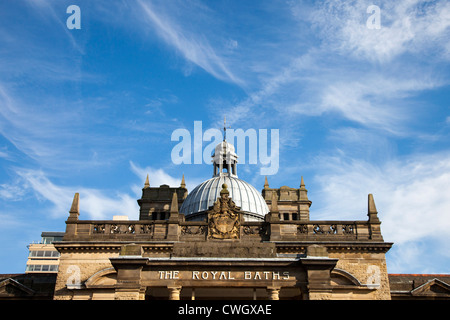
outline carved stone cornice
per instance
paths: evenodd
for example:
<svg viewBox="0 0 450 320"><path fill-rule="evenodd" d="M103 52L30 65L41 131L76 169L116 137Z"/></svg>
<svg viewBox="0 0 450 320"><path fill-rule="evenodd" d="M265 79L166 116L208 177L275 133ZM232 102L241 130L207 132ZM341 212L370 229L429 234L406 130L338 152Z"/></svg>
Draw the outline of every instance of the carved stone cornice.
<svg viewBox="0 0 450 320"><path fill-rule="evenodd" d="M97 252L106 253L119 253L122 247L130 243L129 241L111 242L101 242L97 241L93 242L73 241L64 241L62 242L54 242L55 248L61 253L86 252L99 253ZM134 242L141 246L143 250L144 254L163 253L170 253L173 248L173 242L161 242L163 243L155 242Z"/></svg>
<svg viewBox="0 0 450 320"><path fill-rule="evenodd" d="M385 253L392 247L393 243L387 242L365 242L353 241L349 242L341 241L280 241L276 242L277 252L280 253L295 253L304 254L306 247L315 244L319 244L327 248L327 251L331 253L336 252L374 252Z"/></svg>

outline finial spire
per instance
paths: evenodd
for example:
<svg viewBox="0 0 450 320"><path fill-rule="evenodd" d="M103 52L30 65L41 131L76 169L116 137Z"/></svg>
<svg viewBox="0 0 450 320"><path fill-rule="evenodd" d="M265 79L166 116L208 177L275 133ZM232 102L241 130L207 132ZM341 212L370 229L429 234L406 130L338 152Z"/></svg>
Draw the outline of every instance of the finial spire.
<svg viewBox="0 0 450 320"><path fill-rule="evenodd" d="M182 180L180 186L182 188L186 188L185 180L184 175L184 173L182 176Z"/></svg>
<svg viewBox="0 0 450 320"><path fill-rule="evenodd" d="M231 128L232 127L227 127L226 124L226 116L224 116L224 128L223 126L224 133L224 137L223 141L226 141L226 130L227 128Z"/></svg>
<svg viewBox="0 0 450 320"><path fill-rule="evenodd" d="M75 193L72 204L71 208L69 212L79 214L79 193Z"/></svg>
<svg viewBox="0 0 450 320"><path fill-rule="evenodd" d="M301 181L300 188L305 188L305 185L304 180L302 175L301 177Z"/></svg>
<svg viewBox="0 0 450 320"><path fill-rule="evenodd" d="M368 197L368 211L369 221L378 222L379 220L377 213L378 213L375 204L373 194L369 194Z"/></svg>
<svg viewBox="0 0 450 320"><path fill-rule="evenodd" d="M266 175L265 178L264 189L270 188L269 187L269 185L268 180Z"/></svg>
<svg viewBox="0 0 450 320"><path fill-rule="evenodd" d="M71 221L78 220L79 212L79 193L75 193L71 207L70 211L69 212L69 216L68 220Z"/></svg>
<svg viewBox="0 0 450 320"><path fill-rule="evenodd" d="M177 238L178 230L178 226L173 227L175 226L173 224L178 222L180 217L178 207L178 199L177 192L174 192L172 198L169 214L169 225L168 235L168 239L173 238L171 237ZM169 235L172 234L174 235Z"/></svg>
<svg viewBox="0 0 450 320"><path fill-rule="evenodd" d="M379 218L378 217L378 213L375 205L374 198L372 194L368 194L368 213L369 233L370 239L383 241L383 238L381 234L380 226L381 222Z"/></svg>
<svg viewBox="0 0 450 320"><path fill-rule="evenodd" d="M308 200L307 194L307 190L305 186L305 182L304 181L303 176L301 176L301 181L299 191L299 200Z"/></svg>
<svg viewBox="0 0 450 320"><path fill-rule="evenodd" d="M147 174L146 180L144 186L144 188L149 188L150 187L149 182L149 175Z"/></svg>
<svg viewBox="0 0 450 320"><path fill-rule="evenodd" d="M368 197L368 213L377 213L377 211L374 200L373 195L374 194L369 194Z"/></svg>
<svg viewBox="0 0 450 320"><path fill-rule="evenodd" d="M304 180L303 176L301 176L301 180L300 187L298 190L299 209L298 214L299 212L300 220L309 220L309 209L312 203L308 198L307 194L308 190L306 189Z"/></svg>

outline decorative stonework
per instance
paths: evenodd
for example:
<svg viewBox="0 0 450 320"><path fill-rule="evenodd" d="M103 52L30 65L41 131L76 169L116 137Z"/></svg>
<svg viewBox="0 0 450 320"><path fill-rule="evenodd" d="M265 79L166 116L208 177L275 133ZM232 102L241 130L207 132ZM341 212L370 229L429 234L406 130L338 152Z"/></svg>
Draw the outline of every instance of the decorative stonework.
<svg viewBox="0 0 450 320"><path fill-rule="evenodd" d="M236 293L247 299L268 299L391 299L385 256L393 243L384 242L372 197L369 197L369 219L364 221L327 221L309 220L301 207L297 213L293 207L310 205L303 196L304 186L303 180L298 194L294 194L288 188L272 189L265 186L267 200L271 191L270 210L264 221L244 221L245 212L234 202L225 184L214 204L201 212L203 220L185 221L185 215L178 211L179 202L177 193L172 193L172 203L168 204L169 195L164 197L165 219L115 220L78 220L78 197L76 196L63 241L54 244L62 256L55 288L55 299L181 299L197 297L202 298L224 298L221 288L236 288ZM78 270L78 286L66 285L76 274L69 270ZM159 191L172 191L166 186L162 186Z"/></svg>
<svg viewBox="0 0 450 320"><path fill-rule="evenodd" d="M182 227L181 228L181 234L184 235L198 235L205 234L207 229L207 227L205 226L184 226Z"/></svg>
<svg viewBox="0 0 450 320"><path fill-rule="evenodd" d="M134 234L135 232L135 225L133 224L124 225L116 224L112 224L111 227L110 232L113 234Z"/></svg>
<svg viewBox="0 0 450 320"><path fill-rule="evenodd" d="M217 199L212 208L208 213L208 239L240 239L240 218L239 209L229 196L226 183L222 185L221 197Z"/></svg>
<svg viewBox="0 0 450 320"><path fill-rule="evenodd" d="M262 236L266 234L267 233L267 229L264 225L260 226L253 226L245 225L244 227L243 225L243 230L244 234L249 235L258 235Z"/></svg>

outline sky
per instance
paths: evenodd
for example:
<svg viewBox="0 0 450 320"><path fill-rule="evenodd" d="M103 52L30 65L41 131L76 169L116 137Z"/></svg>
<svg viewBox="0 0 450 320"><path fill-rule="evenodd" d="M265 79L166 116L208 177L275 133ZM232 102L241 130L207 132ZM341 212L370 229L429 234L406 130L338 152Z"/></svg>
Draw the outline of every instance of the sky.
<svg viewBox="0 0 450 320"><path fill-rule="evenodd" d="M112 219L112 215L128 215L131 220L138 219L138 203L147 173L151 186L179 186L184 173L188 191L211 177L213 170L210 161L194 162L194 152L202 152L210 142L206 140L194 147L194 122L201 121L202 132L222 129L224 116L230 129L255 130L261 140L261 129L279 133L279 143L275 148L270 137L267 147L279 162L276 172L267 176L270 187L299 187L303 175L311 205L310 220L367 220L367 194L374 194L384 240L395 244L387 254L388 273L450 273L450 2L409 0L331 1L282 0L263 1L131 0L123 1L9 0L0 3L0 273L21 273L25 271L29 243L40 241L42 231L64 231L74 193L80 193L80 219ZM238 176L260 190L265 186L261 169L266 166L259 153L257 163L249 163L249 152L237 150L239 155ZM179 142L172 135L178 129L188 130L192 138L192 161L178 164L171 153ZM67 10L74 4L80 11Z"/></svg>

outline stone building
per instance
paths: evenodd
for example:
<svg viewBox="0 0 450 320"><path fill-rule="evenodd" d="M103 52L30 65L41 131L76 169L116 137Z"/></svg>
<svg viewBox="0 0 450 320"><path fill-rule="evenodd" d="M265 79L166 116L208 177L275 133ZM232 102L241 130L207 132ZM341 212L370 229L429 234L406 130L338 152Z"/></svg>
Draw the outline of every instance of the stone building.
<svg viewBox="0 0 450 320"><path fill-rule="evenodd" d="M134 299L139 300L176 299L275 299L392 299L385 255L393 244L383 240L373 195L368 195L367 215L356 221L319 221L310 219L310 200L302 177L298 188L285 187L270 188L267 178L261 193L237 176L237 156L232 145L223 140L216 148L213 157L213 177L188 192L183 175L180 187L150 187L148 176L138 203L140 207L139 220L80 220L80 195L75 194L66 224L66 231L62 241L53 243L61 255L53 299Z"/></svg>
<svg viewBox="0 0 450 320"><path fill-rule="evenodd" d="M145 300L178 299L253 299L258 300L275 299L407 299L411 300L450 299L450 275L388 274L385 255L393 244L384 241L373 196L368 194L367 216L357 221L317 221L310 218L311 203L302 177L298 188L283 187L271 188L266 178L263 189L259 192L250 184L237 177L237 156L232 145L223 140L216 148L213 157L213 176L188 192L183 175L179 187L160 186L151 188L148 175L139 202L139 220L130 221L127 216L114 216L112 220L80 220L80 194L75 194L66 224L66 232L51 234L62 238L52 238L52 250L58 250L59 266L56 273L30 266L47 265L54 255L46 256L47 247L32 248L26 274L14 274L0 275L0 300L33 299L137 299Z"/></svg>
<svg viewBox="0 0 450 320"><path fill-rule="evenodd" d="M391 291L391 299L396 300L450 300L450 274L389 274L389 279Z"/></svg>
<svg viewBox="0 0 450 320"><path fill-rule="evenodd" d="M53 300L55 284L56 282L57 274L53 272L37 272L35 273L5 274L0 274L0 300Z"/></svg>

